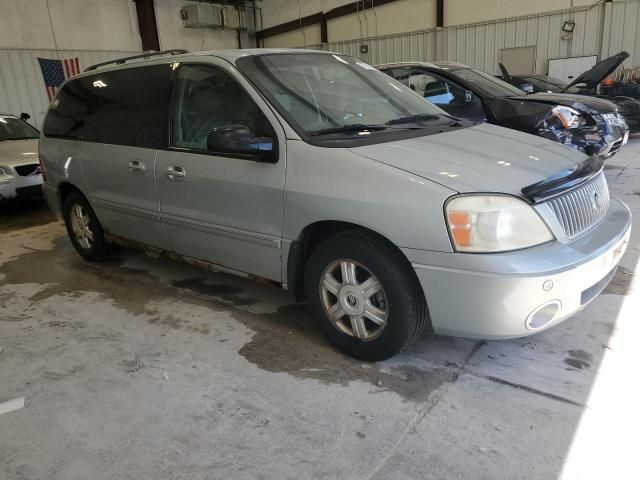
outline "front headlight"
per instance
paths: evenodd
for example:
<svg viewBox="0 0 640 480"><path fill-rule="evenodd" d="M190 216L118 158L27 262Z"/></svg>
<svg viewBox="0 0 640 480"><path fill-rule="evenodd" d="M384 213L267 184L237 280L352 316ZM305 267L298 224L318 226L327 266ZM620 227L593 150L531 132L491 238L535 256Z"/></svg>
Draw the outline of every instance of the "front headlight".
<svg viewBox="0 0 640 480"><path fill-rule="evenodd" d="M552 115L557 119L562 127L566 129L578 128L586 124L586 119L582 116L580 112L570 107L558 105L554 107L551 111Z"/></svg>
<svg viewBox="0 0 640 480"><path fill-rule="evenodd" d="M8 169L7 171L5 168L5 167L0 166L0 176L9 175Z"/></svg>
<svg viewBox="0 0 640 480"><path fill-rule="evenodd" d="M504 195L486 194L456 196L448 201L445 208L447 223L452 241L456 250L463 252L500 252L520 249L537 245L553 240L554 236L534 209L524 201L516 197Z"/></svg>

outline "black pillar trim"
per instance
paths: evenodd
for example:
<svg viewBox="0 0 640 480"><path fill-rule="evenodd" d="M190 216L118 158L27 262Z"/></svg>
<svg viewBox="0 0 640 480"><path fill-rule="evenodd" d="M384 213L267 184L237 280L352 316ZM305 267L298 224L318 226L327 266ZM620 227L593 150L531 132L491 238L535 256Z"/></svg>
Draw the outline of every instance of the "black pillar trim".
<svg viewBox="0 0 640 480"><path fill-rule="evenodd" d="M143 51L149 51L151 50L160 51L160 44L158 35L154 4L154 0L135 0L139 30L142 43L142 47Z"/></svg>

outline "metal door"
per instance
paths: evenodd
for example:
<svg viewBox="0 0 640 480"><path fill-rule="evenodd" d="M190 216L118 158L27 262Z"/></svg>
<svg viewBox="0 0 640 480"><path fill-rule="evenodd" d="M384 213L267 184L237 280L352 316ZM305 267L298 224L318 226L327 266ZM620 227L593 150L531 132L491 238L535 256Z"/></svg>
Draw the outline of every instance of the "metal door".
<svg viewBox="0 0 640 480"><path fill-rule="evenodd" d="M161 217L173 250L182 255L211 262L237 271L244 272L281 282L281 243L283 223L285 164L284 135L276 119L259 96L247 92L251 87L223 62L218 66L210 64L182 64L175 75L172 121L172 146L167 150L158 152L156 168ZM266 163L236 156L215 154L207 150L207 134L212 128L241 124L251 129L268 128L277 137L280 148L278 162ZM269 125L258 127L261 119Z"/></svg>

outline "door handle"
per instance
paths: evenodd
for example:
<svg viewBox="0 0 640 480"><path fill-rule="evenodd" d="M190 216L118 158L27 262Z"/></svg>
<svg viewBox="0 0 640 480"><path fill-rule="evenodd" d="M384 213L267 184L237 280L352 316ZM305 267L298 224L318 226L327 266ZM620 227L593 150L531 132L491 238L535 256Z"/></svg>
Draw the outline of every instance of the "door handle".
<svg viewBox="0 0 640 480"><path fill-rule="evenodd" d="M186 176L186 172L184 168L176 165L171 165L173 166L169 166L165 172L166 177L171 181L178 182L183 181Z"/></svg>
<svg viewBox="0 0 640 480"><path fill-rule="evenodd" d="M135 159L137 160L131 160L128 165L128 169L131 173L136 174L142 174L146 171L146 167L145 163L140 160Z"/></svg>

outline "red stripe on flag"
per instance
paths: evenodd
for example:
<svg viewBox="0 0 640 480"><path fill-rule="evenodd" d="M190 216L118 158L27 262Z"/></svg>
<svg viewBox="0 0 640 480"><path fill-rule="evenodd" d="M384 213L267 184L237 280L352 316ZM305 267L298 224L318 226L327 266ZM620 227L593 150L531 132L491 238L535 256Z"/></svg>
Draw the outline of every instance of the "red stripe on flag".
<svg viewBox="0 0 640 480"><path fill-rule="evenodd" d="M77 56L74 60L76 74L78 74L80 73L79 60Z"/></svg>
<svg viewBox="0 0 640 480"><path fill-rule="evenodd" d="M49 101L51 101L51 100L53 96L53 87L49 86L46 87L46 88Z"/></svg>
<svg viewBox="0 0 640 480"><path fill-rule="evenodd" d="M67 78L71 77L70 76L70 74L69 63L67 59L64 59L63 62L64 62L65 76Z"/></svg>

